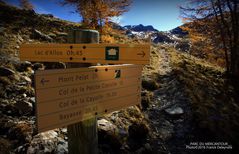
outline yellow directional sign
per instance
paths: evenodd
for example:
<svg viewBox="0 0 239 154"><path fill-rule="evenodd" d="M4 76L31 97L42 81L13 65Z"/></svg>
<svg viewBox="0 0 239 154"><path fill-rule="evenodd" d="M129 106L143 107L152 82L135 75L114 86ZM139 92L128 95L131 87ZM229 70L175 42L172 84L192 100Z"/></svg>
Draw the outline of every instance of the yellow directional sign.
<svg viewBox="0 0 239 154"><path fill-rule="evenodd" d="M86 68L63 69L53 70L37 71L35 77L35 82L37 109L37 120L38 132L42 132L48 130L76 123L100 114L107 113L121 109L125 107L135 105L140 103L141 81L141 75L142 67L138 65L128 65L117 65L97 66Z"/></svg>
<svg viewBox="0 0 239 154"><path fill-rule="evenodd" d="M91 63L114 64L148 64L150 55L150 45L137 45L133 44L129 45L117 44L25 44L20 47L20 59L23 60L43 62L59 62L57 61L66 62L76 62Z"/></svg>

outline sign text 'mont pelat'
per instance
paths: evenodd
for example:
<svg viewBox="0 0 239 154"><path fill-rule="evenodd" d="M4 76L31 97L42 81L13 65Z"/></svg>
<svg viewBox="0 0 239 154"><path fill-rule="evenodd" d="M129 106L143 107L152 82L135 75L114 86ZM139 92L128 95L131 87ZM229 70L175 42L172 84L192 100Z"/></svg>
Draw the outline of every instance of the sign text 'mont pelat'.
<svg viewBox="0 0 239 154"><path fill-rule="evenodd" d="M23 60L43 62L76 62L91 63L114 64L149 64L150 45L137 45L133 44L129 45L119 44L23 44L20 48L20 59Z"/></svg>
<svg viewBox="0 0 239 154"><path fill-rule="evenodd" d="M121 109L125 107L135 105L140 103L141 81L141 75L142 67L138 65L108 65L106 66L97 66L86 68L81 68L63 69L53 70L37 71L35 75L35 83L37 111L37 122L38 132L40 132L76 123L93 117L100 114L107 113Z"/></svg>

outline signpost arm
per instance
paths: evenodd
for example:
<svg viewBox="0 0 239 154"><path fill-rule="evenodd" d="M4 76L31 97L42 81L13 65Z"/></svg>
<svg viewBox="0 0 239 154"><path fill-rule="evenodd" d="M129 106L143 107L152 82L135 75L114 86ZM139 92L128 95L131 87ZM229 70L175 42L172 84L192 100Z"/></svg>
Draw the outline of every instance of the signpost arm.
<svg viewBox="0 0 239 154"><path fill-rule="evenodd" d="M70 125L67 126L68 134L68 146L69 154L97 154L98 152L98 141L97 124L97 120L95 116L94 118ZM71 44L78 43L99 43L99 35L98 31L92 30L73 30L68 33L68 43L73 43ZM89 64L69 63L67 65L68 68L79 67L86 67L91 65Z"/></svg>

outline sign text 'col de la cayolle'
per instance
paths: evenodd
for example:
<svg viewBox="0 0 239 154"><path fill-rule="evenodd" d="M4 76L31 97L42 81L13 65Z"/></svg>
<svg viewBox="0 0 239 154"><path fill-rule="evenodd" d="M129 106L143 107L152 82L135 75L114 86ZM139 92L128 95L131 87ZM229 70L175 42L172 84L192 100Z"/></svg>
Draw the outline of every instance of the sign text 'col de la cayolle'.
<svg viewBox="0 0 239 154"><path fill-rule="evenodd" d="M20 59L36 62L64 62L87 63L116 64L123 64L121 65L110 65L63 69L36 71L35 76L36 105L37 127L39 132L41 132L60 127L72 124L100 115L121 109L133 105L140 104L141 98L141 82L142 64L149 64L150 45L134 45L112 44L25 44L20 47Z"/></svg>

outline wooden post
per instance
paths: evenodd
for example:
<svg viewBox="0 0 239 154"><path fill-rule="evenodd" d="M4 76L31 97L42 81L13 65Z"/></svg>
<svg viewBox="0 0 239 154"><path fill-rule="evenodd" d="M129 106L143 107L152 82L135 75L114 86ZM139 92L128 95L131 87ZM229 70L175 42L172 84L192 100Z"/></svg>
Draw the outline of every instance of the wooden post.
<svg viewBox="0 0 239 154"><path fill-rule="evenodd" d="M69 154L97 154L98 152L98 138L97 125L97 121L96 117L91 119L80 122L75 124L69 125L67 126L68 134L68 150ZM73 30L68 33L68 38L67 42L70 43L99 43L99 35L98 31L92 30ZM81 67L87 67L91 65L86 63L87 64L72 63L68 63L67 66L68 68Z"/></svg>

